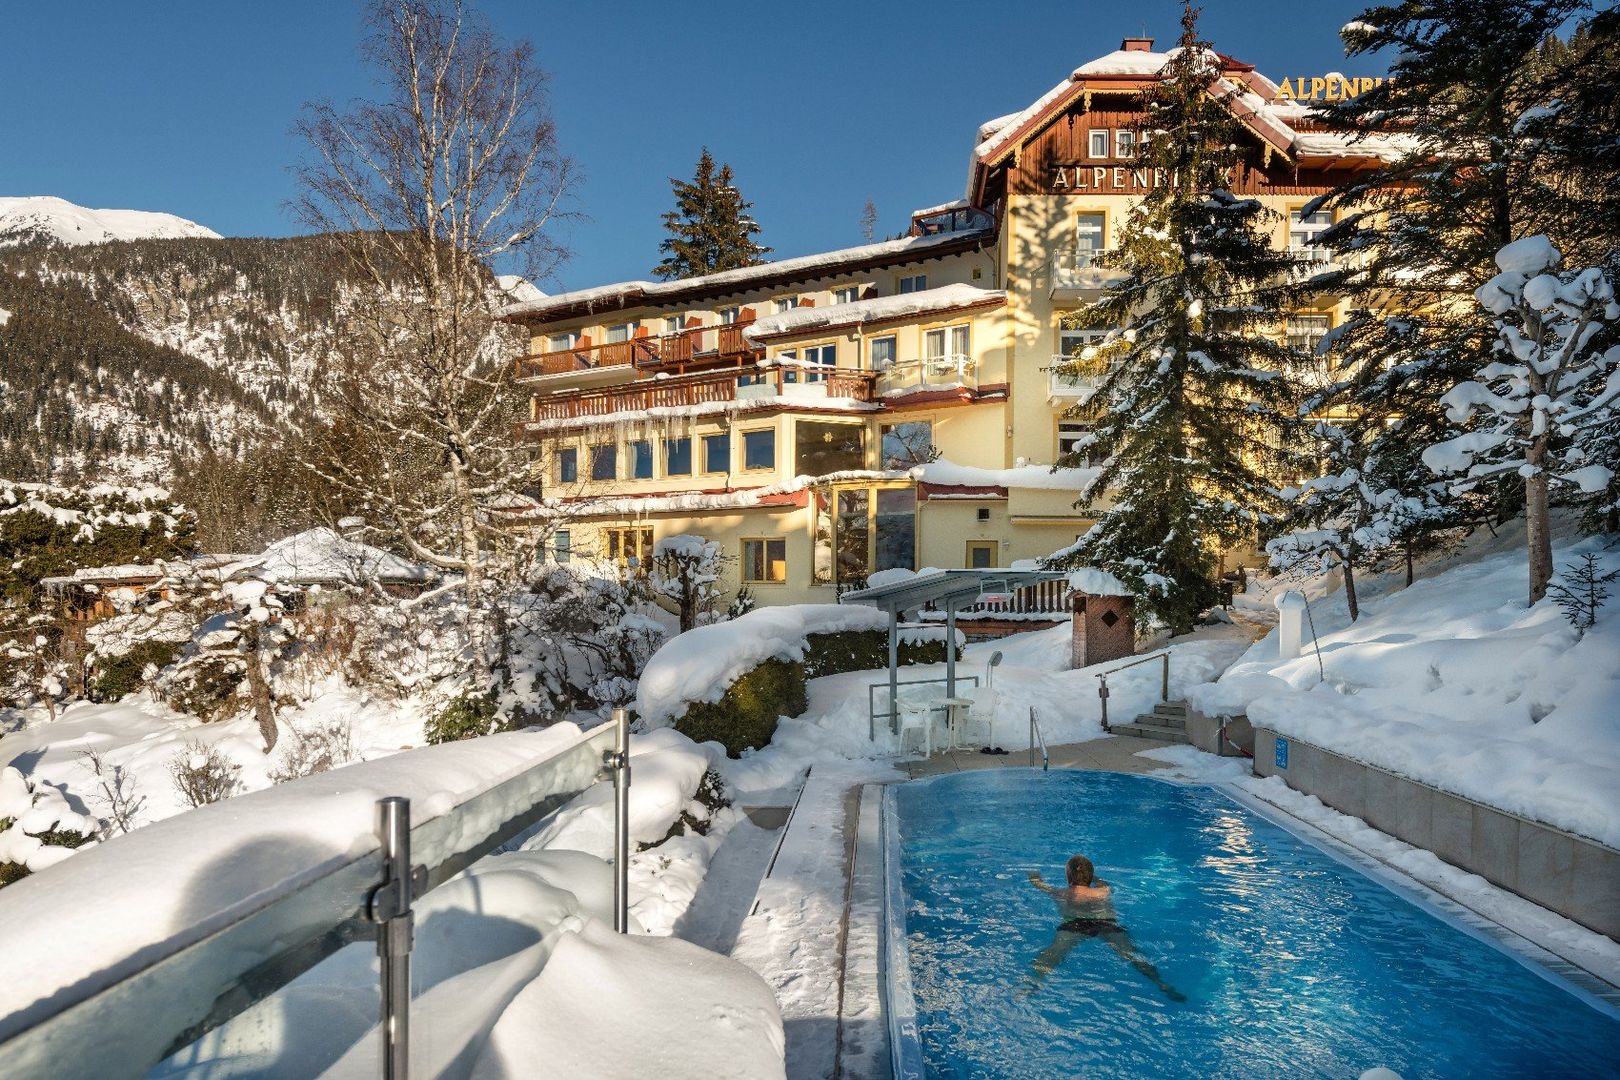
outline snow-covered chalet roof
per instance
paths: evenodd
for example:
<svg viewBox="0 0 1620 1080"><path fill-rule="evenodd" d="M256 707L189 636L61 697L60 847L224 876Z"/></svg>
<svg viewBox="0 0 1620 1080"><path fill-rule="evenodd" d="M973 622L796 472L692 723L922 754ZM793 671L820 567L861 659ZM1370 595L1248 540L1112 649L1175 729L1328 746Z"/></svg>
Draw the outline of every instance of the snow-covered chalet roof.
<svg viewBox="0 0 1620 1080"><path fill-rule="evenodd" d="M816 308L797 308L760 318L744 330L744 337L756 342L781 337L910 317L917 314L950 311L981 306L994 306L1005 302L1007 293L1002 290L987 290L965 284L952 284L937 288Z"/></svg>
<svg viewBox="0 0 1620 1080"><path fill-rule="evenodd" d="M764 286L776 280L825 276L869 266L881 266L934 257L978 245L991 236L991 228L892 240L782 260L690 278L658 282L634 280L557 294L541 299L511 305L502 313L507 319L544 320L598 307L610 310L639 303L654 304L695 296Z"/></svg>
<svg viewBox="0 0 1620 1080"><path fill-rule="evenodd" d="M226 570L227 578L250 573L273 576L280 581L301 584L355 583L373 580L384 583L424 583L437 576L430 568L369 545L344 538L330 528L318 527L273 543L262 554L250 556Z"/></svg>

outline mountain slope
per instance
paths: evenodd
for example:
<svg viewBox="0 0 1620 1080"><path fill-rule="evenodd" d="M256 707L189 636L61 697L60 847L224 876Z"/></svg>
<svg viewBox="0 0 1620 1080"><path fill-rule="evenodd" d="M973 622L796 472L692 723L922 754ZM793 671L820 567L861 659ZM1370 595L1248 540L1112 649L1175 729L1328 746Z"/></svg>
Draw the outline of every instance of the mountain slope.
<svg viewBox="0 0 1620 1080"><path fill-rule="evenodd" d="M86 208L53 196L0 197L0 247L36 243L63 245L93 244L116 240L195 237L217 238L218 234L194 222L166 213L130 210L99 210Z"/></svg>

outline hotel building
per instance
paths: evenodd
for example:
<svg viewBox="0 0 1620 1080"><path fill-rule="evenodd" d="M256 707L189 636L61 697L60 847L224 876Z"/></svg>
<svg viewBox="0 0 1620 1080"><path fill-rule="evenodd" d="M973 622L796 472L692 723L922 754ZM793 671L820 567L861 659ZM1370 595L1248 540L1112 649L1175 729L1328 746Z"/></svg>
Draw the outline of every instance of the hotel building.
<svg viewBox="0 0 1620 1080"><path fill-rule="evenodd" d="M1073 542L1093 521L1076 503L1086 469L1053 470L1053 463L1088 429L1083 409L1100 379L1062 374L1053 366L1078 354L1087 335L1062 328L1062 317L1096 296L1105 278L1091 260L1114 242L1126 209L1165 178L1135 164L1143 95L1167 58L1147 39L1126 39L1119 50L1082 65L1029 107L980 126L962 199L915 212L908 237L669 282L629 281L532 300L506 311L531 334L528 354L516 360L518 380L533 395L524 432L542 449L543 492L564 509L551 557L645 561L657 539L689 532L720 542L729 556L722 586L728 594L746 583L760 603L830 602L837 591L887 567L995 567L1046 555ZM1275 246L1295 252L1305 273L1328 258L1313 240L1331 219L1301 209L1355 170L1376 167L1388 141L1351 144L1310 121L1308 97L1357 92L1360 80L1269 80L1238 60L1225 59L1209 93L1231 110L1244 132L1243 157L1231 186L1277 211ZM1340 320L1343 298L1320 294L1276 331L1312 344Z"/></svg>

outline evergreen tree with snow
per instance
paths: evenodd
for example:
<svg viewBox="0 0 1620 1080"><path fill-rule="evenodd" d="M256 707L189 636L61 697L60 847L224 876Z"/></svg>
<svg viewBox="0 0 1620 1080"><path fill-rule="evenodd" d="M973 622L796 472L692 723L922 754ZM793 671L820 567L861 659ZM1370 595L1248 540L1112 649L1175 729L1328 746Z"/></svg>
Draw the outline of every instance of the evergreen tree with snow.
<svg viewBox="0 0 1620 1080"><path fill-rule="evenodd" d="M1226 188L1245 136L1221 100L1220 60L1197 35L1196 9L1186 8L1181 39L1146 101L1150 134L1140 162L1171 177L1130 210L1115 247L1099 260L1110 278L1100 299L1069 317L1075 327L1108 330L1106 338L1067 368L1108 371L1095 399L1069 414L1096 418L1087 444L1058 461L1073 466L1083 457L1105 462L1081 495L1081 507L1106 492L1112 501L1089 532L1050 560L1057 567L1100 566L1130 585L1143 609L1177 633L1189 631L1198 613L1218 601L1218 551L1256 538L1280 508L1275 477L1296 474L1301 466L1293 449L1299 395L1294 374L1306 358L1277 338L1283 313L1301 301L1292 259L1268 243L1275 216L1254 199L1236 197Z"/></svg>
<svg viewBox="0 0 1620 1080"><path fill-rule="evenodd" d="M1488 361L1497 333L1490 319L1470 297L1496 271L1491 259L1506 243L1544 230L1563 211L1548 184L1542 145L1521 131L1521 121L1546 105L1548 84L1538 50L1567 20L1587 6L1584 0L1518 0L1483 11L1474 0L1403 0L1367 8L1341 31L1350 57L1392 51L1388 80L1354 97L1327 105L1319 113L1330 129L1352 135L1351 150L1363 145L1386 162L1304 209L1326 208L1339 218L1318 240L1335 254L1335 265L1316 279L1321 288L1348 296L1353 310L1333 336L1329 356L1336 381L1306 404L1315 410L1331 405L1356 414L1398 418L1375 435L1369 451L1381 459L1415 458L1425 447L1457 434L1439 397ZM1517 510L1517 490L1481 484L1469 492L1468 511L1505 518ZM1430 481L1416 469L1401 486L1402 493L1418 497Z"/></svg>
<svg viewBox="0 0 1620 1080"><path fill-rule="evenodd" d="M1475 378L1459 382L1440 398L1451 422L1468 429L1425 450L1422 461L1438 474L1463 474L1463 485L1500 476L1519 476L1523 480L1529 571L1529 602L1533 605L1545 596L1553 572L1549 508L1552 486L1558 484L1600 492L1614 479L1607 466L1589 461L1582 436L1593 427L1613 420L1620 405L1620 344L1601 349L1592 344L1620 315L1611 281L1597 268L1560 273L1561 254L1543 235L1506 244L1495 259L1501 271L1477 291L1478 302L1494 317L1498 338L1489 361L1480 367Z"/></svg>
<svg viewBox="0 0 1620 1080"><path fill-rule="evenodd" d="M717 167L707 147L703 148L692 182L670 178L677 207L661 216L669 236L659 245L664 258L652 271L660 279L682 279L759 264L770 249L754 241L762 228L748 212L754 204L744 200L733 182L733 173L728 163Z"/></svg>

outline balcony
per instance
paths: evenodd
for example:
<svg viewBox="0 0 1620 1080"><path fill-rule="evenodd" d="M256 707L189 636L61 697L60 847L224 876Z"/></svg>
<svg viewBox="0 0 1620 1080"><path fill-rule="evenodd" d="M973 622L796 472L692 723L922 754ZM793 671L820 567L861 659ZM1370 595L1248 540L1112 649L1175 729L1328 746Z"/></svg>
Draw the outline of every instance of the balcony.
<svg viewBox="0 0 1620 1080"><path fill-rule="evenodd" d="M751 312L744 312L747 317L735 323L692 328L660 337L639 337L626 341L594 345L587 340L571 348L529 355L516 359L515 378L519 381L555 376L576 375L605 369L663 367L722 362L755 355L759 353L744 336L744 330L754 322Z"/></svg>
<svg viewBox="0 0 1620 1080"><path fill-rule="evenodd" d="M1077 399L1083 401L1093 396L1119 366L1117 361L1105 365L1100 363L1091 364L1087 369L1068 371L1060 369L1078 363L1084 363L1083 358L1061 354L1053 354L1050 359L1048 400L1055 405L1059 399Z"/></svg>
<svg viewBox="0 0 1620 1080"><path fill-rule="evenodd" d="M1095 264L1095 259L1104 253L1104 249L1089 249L1067 248L1053 254L1050 263L1050 298L1054 300L1078 300L1083 294L1098 292L1111 279L1121 276L1117 271L1108 271Z"/></svg>
<svg viewBox="0 0 1620 1080"><path fill-rule="evenodd" d="M535 398L534 422L567 421L660 409L679 409L708 404L782 399L788 404L798 399L812 405L816 400L839 399L873 402L875 373L851 369L829 369L812 373L789 368L728 370L679 376L642 379L632 383L577 391L564 391Z"/></svg>
<svg viewBox="0 0 1620 1080"><path fill-rule="evenodd" d="M975 362L972 357L964 354L949 354L894 364L876 373L878 396L887 399L922 393L957 391L961 390L976 391L978 387Z"/></svg>

